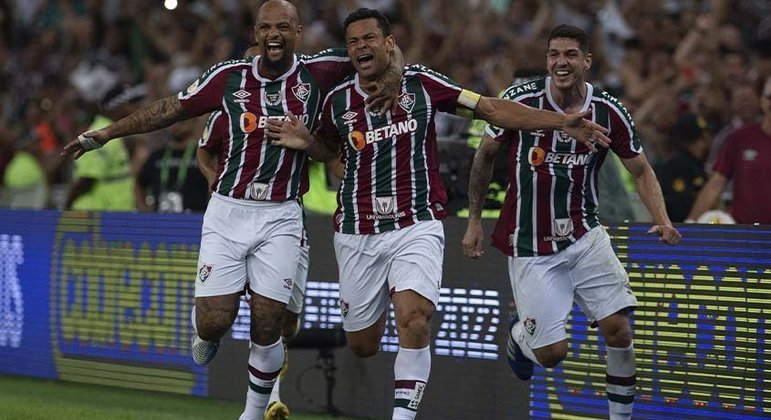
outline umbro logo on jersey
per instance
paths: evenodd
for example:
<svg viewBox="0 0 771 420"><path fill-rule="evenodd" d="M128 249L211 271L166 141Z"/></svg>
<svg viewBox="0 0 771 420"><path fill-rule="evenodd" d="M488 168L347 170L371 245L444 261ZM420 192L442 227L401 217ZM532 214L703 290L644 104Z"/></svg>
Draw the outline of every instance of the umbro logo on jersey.
<svg viewBox="0 0 771 420"><path fill-rule="evenodd" d="M235 92L232 95L239 99L244 99L252 95L248 92L244 90L239 90Z"/></svg>
<svg viewBox="0 0 771 420"><path fill-rule="evenodd" d="M529 135L536 137L545 137L546 135L545 130L533 130L535 131L530 131Z"/></svg>
<svg viewBox="0 0 771 420"><path fill-rule="evenodd" d="M350 111L343 114L341 118L347 121L347 122L351 122L354 118L355 119L358 114L357 113L353 111Z"/></svg>
<svg viewBox="0 0 771 420"><path fill-rule="evenodd" d="M310 87L310 83L301 83L292 87L292 92L297 98L303 102L307 102L311 92Z"/></svg>

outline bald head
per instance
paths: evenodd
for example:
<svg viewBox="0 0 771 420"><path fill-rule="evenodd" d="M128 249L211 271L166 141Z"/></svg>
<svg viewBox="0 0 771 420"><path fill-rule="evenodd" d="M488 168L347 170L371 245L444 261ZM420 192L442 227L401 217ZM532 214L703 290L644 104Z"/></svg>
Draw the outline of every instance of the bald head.
<svg viewBox="0 0 771 420"><path fill-rule="evenodd" d="M257 22L264 20L267 15L273 16L277 15L289 21L294 25L299 25L299 16L296 7L290 2L286 0L268 0L261 5L257 10L255 18Z"/></svg>

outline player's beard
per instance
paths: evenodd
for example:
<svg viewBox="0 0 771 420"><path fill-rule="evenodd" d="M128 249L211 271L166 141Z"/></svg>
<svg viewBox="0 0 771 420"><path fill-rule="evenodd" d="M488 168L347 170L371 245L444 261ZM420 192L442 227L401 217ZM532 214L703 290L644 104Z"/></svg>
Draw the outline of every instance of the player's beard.
<svg viewBox="0 0 771 420"><path fill-rule="evenodd" d="M262 55L261 60L261 64L265 69L271 71L269 72L280 74L285 72L290 67L292 54L289 53L285 50L281 57L276 60L272 60L266 55Z"/></svg>

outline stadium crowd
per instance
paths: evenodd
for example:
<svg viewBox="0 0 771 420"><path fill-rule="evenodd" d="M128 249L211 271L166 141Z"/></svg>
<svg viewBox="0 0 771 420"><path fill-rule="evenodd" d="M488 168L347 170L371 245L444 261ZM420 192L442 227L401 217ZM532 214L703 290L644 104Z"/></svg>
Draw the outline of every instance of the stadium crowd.
<svg viewBox="0 0 771 420"><path fill-rule="evenodd" d="M591 80L622 100L634 118L647 155L658 172L673 222L685 220L700 189L707 181L719 151L733 130L760 120L763 83L771 74L771 2L758 0L434 0L418 2L407 0L296 0L305 28L299 51L308 53L343 44L342 18L360 6L380 9L392 19L394 35L408 63L420 62L485 95L497 95L525 70L539 72L544 60L546 33L559 22L578 26L591 34L594 54ZM117 173L116 164L76 164L59 156L62 146L102 118L114 119L113 113L181 91L212 64L241 56L254 39L252 0L172 1L146 0L0 0L0 170L2 186L0 205L8 207L71 208L102 210L153 210L161 207L152 196L153 177L163 179L160 169L164 153L149 146L176 143L177 162L184 161L185 145L203 129L203 120L178 133L171 130L124 139L124 151L113 152L112 158L126 162L124 173ZM468 123L448 117L436 127L444 143L444 175L463 186L473 153ZM140 189L123 189L125 206L82 199L99 181L139 183ZM454 210L465 207L465 189L449 186ZM640 211L616 218L645 220ZM170 208L195 211L202 209L192 204ZM634 188L619 172L624 189ZM618 201L633 201L631 190ZM202 177L189 183L200 189ZM730 186L721 201L730 201ZM173 11L163 7L177 2Z"/></svg>

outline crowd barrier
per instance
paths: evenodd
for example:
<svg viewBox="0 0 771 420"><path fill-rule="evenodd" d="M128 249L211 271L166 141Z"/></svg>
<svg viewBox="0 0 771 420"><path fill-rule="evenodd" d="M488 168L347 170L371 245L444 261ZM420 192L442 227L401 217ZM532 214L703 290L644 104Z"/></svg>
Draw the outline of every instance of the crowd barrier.
<svg viewBox="0 0 771 420"><path fill-rule="evenodd" d="M248 313L244 305L216 360L207 367L196 366L189 355L190 317L202 215L182 215L0 210L0 373L221 398L242 400L247 387ZM735 419L771 418L771 379L764 364L769 341L768 310L771 294L771 226L680 225L685 240L673 248L646 234L647 226L631 224L608 227L615 249L627 271L640 304L633 317L638 370L637 418L677 419L703 417ZM505 361L506 327L513 305L504 256L492 248L478 262L462 258L460 245L465 219L445 220L446 248L441 298L432 326L433 367L419 418L434 419L606 418L604 344L582 313L575 308L569 320L569 358L554 370L537 369L533 380L527 383L515 380ZM392 365L398 345L391 316L378 356L361 361L344 348L334 350L334 407L346 416L384 418L390 413L393 388ZM303 328L338 328L341 322L330 218L308 217L311 261ZM281 390L289 406L300 411L325 411L329 357L309 348L290 351L290 369Z"/></svg>

